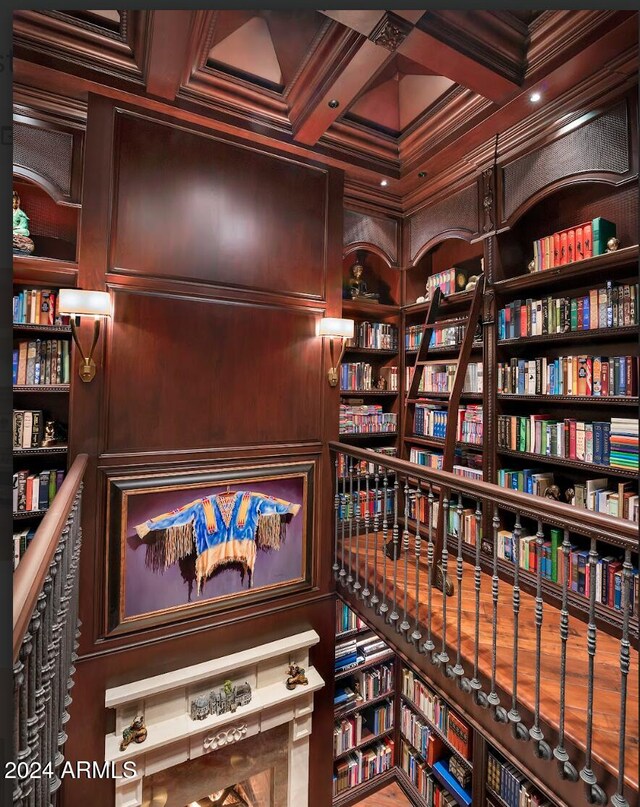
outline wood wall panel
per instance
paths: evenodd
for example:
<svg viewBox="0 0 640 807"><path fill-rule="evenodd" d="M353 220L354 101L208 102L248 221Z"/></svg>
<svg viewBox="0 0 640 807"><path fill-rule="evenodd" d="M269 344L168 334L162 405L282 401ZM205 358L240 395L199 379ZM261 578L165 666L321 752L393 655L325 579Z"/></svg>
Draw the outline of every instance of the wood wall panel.
<svg viewBox="0 0 640 807"><path fill-rule="evenodd" d="M194 449L219 446L321 440L321 406L323 387L321 341L315 335L317 312L299 309L118 291L114 293L114 313L107 362L110 370L106 451Z"/></svg>
<svg viewBox="0 0 640 807"><path fill-rule="evenodd" d="M193 132L123 113L117 116L116 190L113 204L111 264L118 271L154 276L189 279L252 289L260 289L324 299L326 278L326 246L328 183L325 170Z"/></svg>

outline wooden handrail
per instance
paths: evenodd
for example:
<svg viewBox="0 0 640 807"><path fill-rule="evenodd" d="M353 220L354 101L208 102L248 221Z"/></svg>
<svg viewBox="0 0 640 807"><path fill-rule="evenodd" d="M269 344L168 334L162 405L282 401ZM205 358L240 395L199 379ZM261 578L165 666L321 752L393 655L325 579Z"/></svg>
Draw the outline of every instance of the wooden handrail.
<svg viewBox="0 0 640 807"><path fill-rule="evenodd" d="M414 479L456 491L473 498L488 500L500 507L565 527L574 532L597 538L632 551L638 552L638 525L632 522L584 509L543 497L510 490L489 482L473 480L445 471L436 470L378 453L372 450L333 441L328 444L331 450L384 467Z"/></svg>
<svg viewBox="0 0 640 807"><path fill-rule="evenodd" d="M13 662L16 663L24 637L26 633L52 560L82 481L88 460L88 454L79 454L74 461L51 505L41 522L26 553L21 560L14 574L13 581Z"/></svg>

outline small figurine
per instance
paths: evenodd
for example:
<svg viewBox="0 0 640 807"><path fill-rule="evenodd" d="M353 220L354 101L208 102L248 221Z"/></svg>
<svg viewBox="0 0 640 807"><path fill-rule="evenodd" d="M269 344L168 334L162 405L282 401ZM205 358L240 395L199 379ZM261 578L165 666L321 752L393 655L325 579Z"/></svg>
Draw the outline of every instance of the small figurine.
<svg viewBox="0 0 640 807"><path fill-rule="evenodd" d="M147 729L144 724L144 716L140 715L134 719L130 726L124 729L122 734L123 738L120 747L120 751L124 751L132 741L133 741L139 744L145 741L147 737Z"/></svg>
<svg viewBox="0 0 640 807"><path fill-rule="evenodd" d="M386 390L387 383L385 378L381 377L377 379L376 385L376 389L381 390Z"/></svg>
<svg viewBox="0 0 640 807"><path fill-rule="evenodd" d="M619 248L620 242L616 237L611 237L607 242L607 247L606 252L614 252Z"/></svg>
<svg viewBox="0 0 640 807"><path fill-rule="evenodd" d="M20 207L20 198L17 192L13 189L13 253L20 255L29 255L33 253L35 248L34 242L29 236L28 224L29 220L26 214Z"/></svg>
<svg viewBox="0 0 640 807"><path fill-rule="evenodd" d="M560 499L560 488L556 484L548 486L544 493L544 497L559 501Z"/></svg>
<svg viewBox="0 0 640 807"><path fill-rule="evenodd" d="M295 664L289 664L288 675L285 685L288 690L293 690L299 685L308 685L308 680L306 677L304 668L302 668Z"/></svg>
<svg viewBox="0 0 640 807"><path fill-rule="evenodd" d="M475 288L479 279L479 275L471 275L468 279L465 287L465 291L469 291Z"/></svg>
<svg viewBox="0 0 640 807"><path fill-rule="evenodd" d="M209 715L209 698L205 695L200 695L191 701L190 710L190 716L192 720L205 720Z"/></svg>
<svg viewBox="0 0 640 807"><path fill-rule="evenodd" d="M44 436L42 442L42 447L49 447L57 445L64 442L66 439L66 429L59 423L53 420L50 420L45 423Z"/></svg>
<svg viewBox="0 0 640 807"><path fill-rule="evenodd" d="M532 273L535 271L535 261L533 258L528 264L528 266L527 267L529 272Z"/></svg>
<svg viewBox="0 0 640 807"><path fill-rule="evenodd" d="M380 296L376 293L368 292L368 288L366 283L362 278L364 267L358 255L355 264L351 267L352 276L349 280L350 294L352 299L361 298L377 302Z"/></svg>

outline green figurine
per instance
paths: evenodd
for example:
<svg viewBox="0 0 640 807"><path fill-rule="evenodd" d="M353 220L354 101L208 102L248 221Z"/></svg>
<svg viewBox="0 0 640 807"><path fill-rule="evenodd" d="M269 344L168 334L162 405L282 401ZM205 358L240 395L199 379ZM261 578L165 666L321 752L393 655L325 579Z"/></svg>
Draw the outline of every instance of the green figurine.
<svg viewBox="0 0 640 807"><path fill-rule="evenodd" d="M20 198L17 192L13 189L13 250L14 254L25 254L29 255L34 252L35 246L33 241L29 236L28 224L29 220L27 216L20 206Z"/></svg>

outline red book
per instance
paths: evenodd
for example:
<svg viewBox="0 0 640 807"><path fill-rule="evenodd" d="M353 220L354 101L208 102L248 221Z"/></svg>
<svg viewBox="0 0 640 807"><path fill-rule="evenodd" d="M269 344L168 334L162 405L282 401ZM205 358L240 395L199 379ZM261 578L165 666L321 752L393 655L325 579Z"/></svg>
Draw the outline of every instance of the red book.
<svg viewBox="0 0 640 807"><path fill-rule="evenodd" d="M527 306L526 304L521 307L520 312L520 333L522 337L528 335L527 322Z"/></svg>
<svg viewBox="0 0 640 807"><path fill-rule="evenodd" d="M536 553L535 544L532 540L529 544L529 572L537 572L537 560Z"/></svg>
<svg viewBox="0 0 640 807"><path fill-rule="evenodd" d="M568 261L568 242L567 231L563 231L560 236L560 265L566 265Z"/></svg>
<svg viewBox="0 0 640 807"><path fill-rule="evenodd" d="M576 248L575 239L575 229L570 229L567 233L567 261L568 263L572 262L576 260L575 253L575 246Z"/></svg>
<svg viewBox="0 0 640 807"><path fill-rule="evenodd" d="M583 330L584 320L584 299L579 297L577 304L577 330Z"/></svg>
<svg viewBox="0 0 640 807"><path fill-rule="evenodd" d="M609 361L602 361L601 378L601 396L609 396Z"/></svg>
<svg viewBox="0 0 640 807"><path fill-rule="evenodd" d="M584 256L583 245L583 227L582 226L575 228L575 260L582 260Z"/></svg>
<svg viewBox="0 0 640 807"><path fill-rule="evenodd" d="M588 223L583 226L583 246L584 258L588 258L592 257L592 251L593 247L592 242L592 227L591 223Z"/></svg>
<svg viewBox="0 0 640 807"><path fill-rule="evenodd" d="M26 505L25 509L28 511L32 510L33 491L33 487L34 479L32 475L29 475L26 480Z"/></svg>
<svg viewBox="0 0 640 807"><path fill-rule="evenodd" d="M593 389L593 357L587 355L586 360L586 395L591 397Z"/></svg>
<svg viewBox="0 0 640 807"><path fill-rule="evenodd" d="M609 562L608 569L608 599L607 606L614 608L615 584L615 574L622 569L622 562L620 561Z"/></svg>
<svg viewBox="0 0 640 807"><path fill-rule="evenodd" d="M560 239L560 232L553 234L553 253L554 257L553 262L554 267L560 265L560 246L561 248Z"/></svg>
<svg viewBox="0 0 640 807"><path fill-rule="evenodd" d="M576 423L575 419L569 419L569 459L576 459Z"/></svg>
<svg viewBox="0 0 640 807"><path fill-rule="evenodd" d="M510 306L506 306L505 311L505 329L506 337L509 338L510 334L510 328L512 309Z"/></svg>

